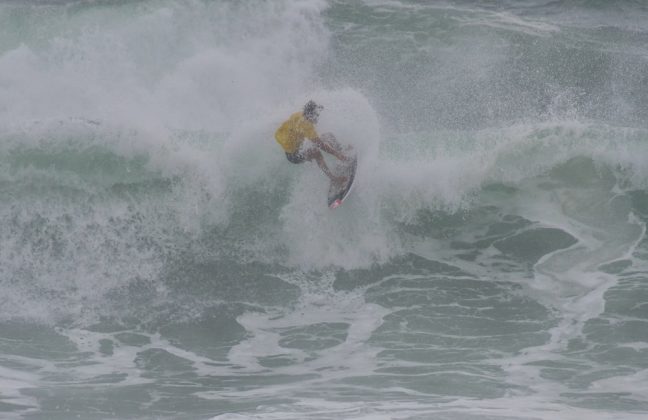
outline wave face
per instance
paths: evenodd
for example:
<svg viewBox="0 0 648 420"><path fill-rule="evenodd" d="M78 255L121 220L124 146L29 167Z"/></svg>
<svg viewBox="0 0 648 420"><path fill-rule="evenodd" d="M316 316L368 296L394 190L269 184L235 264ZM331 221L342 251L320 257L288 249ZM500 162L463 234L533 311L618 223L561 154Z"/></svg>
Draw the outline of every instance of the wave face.
<svg viewBox="0 0 648 420"><path fill-rule="evenodd" d="M0 413L7 418L274 418L641 419L648 413L648 241L645 234L648 215L648 11L642 2L553 1L453 2L384 1L192 1L28 1L0 2ZM325 207L327 180L314 163L290 165L272 137L279 124L311 98L326 106L317 128L356 148L360 157L356 185L347 202L334 212Z"/></svg>

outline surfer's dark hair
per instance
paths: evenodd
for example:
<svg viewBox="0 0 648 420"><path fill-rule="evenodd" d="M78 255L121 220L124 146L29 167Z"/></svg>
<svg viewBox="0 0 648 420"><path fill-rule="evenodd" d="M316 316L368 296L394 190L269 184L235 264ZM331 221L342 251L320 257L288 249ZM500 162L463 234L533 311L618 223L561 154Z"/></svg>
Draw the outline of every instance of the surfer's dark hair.
<svg viewBox="0 0 648 420"><path fill-rule="evenodd" d="M305 105L303 109L303 114L306 119L310 121L315 121L317 120L319 116L319 112L323 109L323 106L319 105L312 100L309 100Z"/></svg>

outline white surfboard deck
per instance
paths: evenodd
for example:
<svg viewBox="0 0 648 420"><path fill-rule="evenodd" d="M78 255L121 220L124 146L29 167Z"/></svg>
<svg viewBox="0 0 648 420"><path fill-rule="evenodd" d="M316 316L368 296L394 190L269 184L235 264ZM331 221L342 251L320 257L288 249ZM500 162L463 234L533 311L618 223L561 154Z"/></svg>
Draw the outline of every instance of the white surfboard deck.
<svg viewBox="0 0 648 420"><path fill-rule="evenodd" d="M342 185L331 182L328 194L328 205L330 209L334 209L340 206L348 196L354 184L356 170L357 168L357 158L355 155L351 161L343 165L338 165L335 169L334 173L337 175L343 175L347 177L347 181Z"/></svg>

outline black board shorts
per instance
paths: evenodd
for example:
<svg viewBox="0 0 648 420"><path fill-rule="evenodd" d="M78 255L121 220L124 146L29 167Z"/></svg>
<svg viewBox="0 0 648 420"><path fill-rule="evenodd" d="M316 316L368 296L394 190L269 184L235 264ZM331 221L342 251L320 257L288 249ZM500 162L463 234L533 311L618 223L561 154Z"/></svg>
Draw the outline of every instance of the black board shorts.
<svg viewBox="0 0 648 420"><path fill-rule="evenodd" d="M286 151L286 156L288 160L292 163L297 164L303 163L305 161L305 157L298 149L298 151L291 153L287 153Z"/></svg>

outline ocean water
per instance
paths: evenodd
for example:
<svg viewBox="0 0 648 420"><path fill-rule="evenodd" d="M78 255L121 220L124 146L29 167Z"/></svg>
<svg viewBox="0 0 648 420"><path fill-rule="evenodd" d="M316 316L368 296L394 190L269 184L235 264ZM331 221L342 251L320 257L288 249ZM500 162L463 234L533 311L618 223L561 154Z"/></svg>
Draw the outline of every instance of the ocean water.
<svg viewBox="0 0 648 420"><path fill-rule="evenodd" d="M648 419L648 4L642 0L272 1L250 0L5 0L0 3L0 419L412 419L471 420L566 419ZM290 165L272 136L279 124L310 98L325 106L318 128L355 147L360 157L355 191L335 212L326 207L327 180L314 163Z"/></svg>

